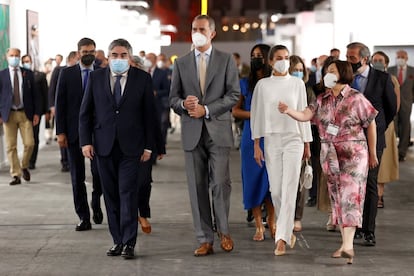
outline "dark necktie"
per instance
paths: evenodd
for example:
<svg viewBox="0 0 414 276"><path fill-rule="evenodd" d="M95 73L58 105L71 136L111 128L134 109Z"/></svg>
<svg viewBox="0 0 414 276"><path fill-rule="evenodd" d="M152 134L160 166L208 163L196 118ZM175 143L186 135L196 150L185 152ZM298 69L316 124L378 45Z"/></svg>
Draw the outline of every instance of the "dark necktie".
<svg viewBox="0 0 414 276"><path fill-rule="evenodd" d="M18 108L19 107L21 103L20 94L18 74L18 71L16 67L14 70L13 88L13 101L14 105Z"/></svg>
<svg viewBox="0 0 414 276"><path fill-rule="evenodd" d="M118 75L117 74L116 79L114 86L114 96L116 104L117 104L118 106L120 101L122 96L121 91L121 85L120 80L122 77L122 75Z"/></svg>
<svg viewBox="0 0 414 276"><path fill-rule="evenodd" d="M83 74L83 90L84 92L87 86L89 76L90 70L88 69L84 69L82 70Z"/></svg>

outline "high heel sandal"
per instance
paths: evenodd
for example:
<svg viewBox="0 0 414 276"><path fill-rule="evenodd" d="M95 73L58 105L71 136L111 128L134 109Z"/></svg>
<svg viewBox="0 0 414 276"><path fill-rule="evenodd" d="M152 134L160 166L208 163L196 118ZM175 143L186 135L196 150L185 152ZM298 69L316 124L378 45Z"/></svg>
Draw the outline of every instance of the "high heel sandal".
<svg viewBox="0 0 414 276"><path fill-rule="evenodd" d="M341 257L342 249L341 248L337 250L330 256L333 258L340 258Z"/></svg>
<svg viewBox="0 0 414 276"><path fill-rule="evenodd" d="M286 254L286 242L280 239L277 243L276 246L276 250L275 248L274 254L277 256L281 256Z"/></svg>
<svg viewBox="0 0 414 276"><path fill-rule="evenodd" d="M296 237L293 233L291 236L290 243L290 248L294 248L297 238Z"/></svg>
<svg viewBox="0 0 414 276"><path fill-rule="evenodd" d="M349 250L342 250L341 253L341 257L346 258L347 258L347 264L351 264L353 263L354 251L353 249Z"/></svg>
<svg viewBox="0 0 414 276"><path fill-rule="evenodd" d="M383 196L379 196L377 206L377 208L384 208L384 203Z"/></svg>
<svg viewBox="0 0 414 276"><path fill-rule="evenodd" d="M256 228L256 231L254 237L253 235L253 240L256 241L264 241L265 239L264 229Z"/></svg>

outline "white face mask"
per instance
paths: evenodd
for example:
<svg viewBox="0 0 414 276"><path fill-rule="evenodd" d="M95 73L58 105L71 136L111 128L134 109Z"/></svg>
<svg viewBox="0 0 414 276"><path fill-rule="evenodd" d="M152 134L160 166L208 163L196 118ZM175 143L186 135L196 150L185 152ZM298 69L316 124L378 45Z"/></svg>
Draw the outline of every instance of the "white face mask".
<svg viewBox="0 0 414 276"><path fill-rule="evenodd" d="M406 64L406 60L402 58L397 58L396 60L396 64L401 67L405 66Z"/></svg>
<svg viewBox="0 0 414 276"><path fill-rule="evenodd" d="M157 61L157 67L161 69L164 67L164 62L162 60L158 60L160 61Z"/></svg>
<svg viewBox="0 0 414 276"><path fill-rule="evenodd" d="M144 67L148 69L152 67L153 65L151 61L147 59L145 59L143 65Z"/></svg>
<svg viewBox="0 0 414 276"><path fill-rule="evenodd" d="M324 77L323 79L325 87L329 88L333 88L336 84L338 79L336 75L332 73L327 73Z"/></svg>
<svg viewBox="0 0 414 276"><path fill-rule="evenodd" d="M288 70L290 66L290 64L289 60L283 59L285 60L278 60L274 63L273 68L273 69L282 74L286 73Z"/></svg>
<svg viewBox="0 0 414 276"><path fill-rule="evenodd" d="M207 37L202 34L198 32L196 32L192 34L192 41L195 47L202 47L206 45L208 41Z"/></svg>

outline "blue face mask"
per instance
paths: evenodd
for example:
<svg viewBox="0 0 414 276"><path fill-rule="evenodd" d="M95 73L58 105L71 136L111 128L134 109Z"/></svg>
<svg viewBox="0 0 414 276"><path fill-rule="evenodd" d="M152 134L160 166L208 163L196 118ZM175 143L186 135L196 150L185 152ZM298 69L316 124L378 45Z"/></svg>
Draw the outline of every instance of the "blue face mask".
<svg viewBox="0 0 414 276"><path fill-rule="evenodd" d="M23 68L30 70L31 70L31 63L26 62L26 63L21 64L23 65Z"/></svg>
<svg viewBox="0 0 414 276"><path fill-rule="evenodd" d="M111 59L110 64L110 68L113 73L117 74L121 74L125 72L129 69L129 64L128 59Z"/></svg>
<svg viewBox="0 0 414 276"><path fill-rule="evenodd" d="M310 68L311 73L312 72L316 72L317 69L316 66L312 65Z"/></svg>
<svg viewBox="0 0 414 276"><path fill-rule="evenodd" d="M291 75L297 77L301 79L303 79L304 73L301 71L295 71L291 73Z"/></svg>
<svg viewBox="0 0 414 276"><path fill-rule="evenodd" d="M20 58L18 57L12 56L14 57L9 57L7 58L9 66L14 67L18 67L20 62Z"/></svg>

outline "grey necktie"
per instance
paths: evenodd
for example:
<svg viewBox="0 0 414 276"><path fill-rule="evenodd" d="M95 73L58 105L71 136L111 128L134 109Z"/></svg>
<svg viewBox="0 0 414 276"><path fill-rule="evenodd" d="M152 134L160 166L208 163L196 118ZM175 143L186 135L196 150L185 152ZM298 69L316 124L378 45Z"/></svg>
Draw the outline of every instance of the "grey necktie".
<svg viewBox="0 0 414 276"><path fill-rule="evenodd" d="M199 66L199 79L201 91L204 96L205 88L206 70L206 57L205 53L200 53Z"/></svg>

